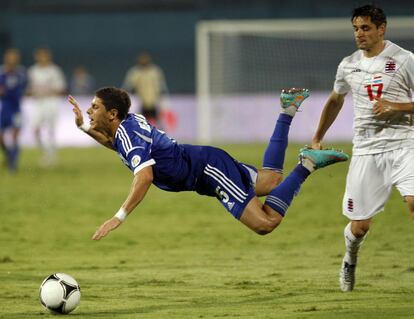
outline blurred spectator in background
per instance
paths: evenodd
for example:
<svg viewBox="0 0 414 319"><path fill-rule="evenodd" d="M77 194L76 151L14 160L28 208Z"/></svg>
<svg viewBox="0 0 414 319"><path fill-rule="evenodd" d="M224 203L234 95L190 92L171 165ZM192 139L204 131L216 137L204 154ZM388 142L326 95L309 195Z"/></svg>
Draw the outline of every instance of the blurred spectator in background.
<svg viewBox="0 0 414 319"><path fill-rule="evenodd" d="M28 69L28 94L33 96L35 109L33 121L34 131L37 142L43 151L43 158L41 164L46 167L54 164L56 157L56 147L55 126L57 121L59 110L59 106L61 95L65 93L66 85L65 79L62 70L52 62L52 55L49 49L45 48L37 48L34 54L35 64ZM47 137L42 140L42 132L47 129Z"/></svg>
<svg viewBox="0 0 414 319"><path fill-rule="evenodd" d="M165 108L166 99L168 94L168 91L163 71L160 67L152 63L152 59L149 53L143 52L137 56L137 64L129 69L126 74L123 85L125 89L136 94L140 101L141 105L141 109L140 113L147 119L147 121L153 125L160 126L160 108Z"/></svg>
<svg viewBox="0 0 414 319"><path fill-rule="evenodd" d="M21 125L21 110L20 106L22 97L25 91L27 82L27 77L25 68L20 65L20 52L16 49L7 49L4 55L4 64L0 68L0 99L1 103L0 110L0 145L5 157L6 163L9 170L13 172L17 170L19 150L18 138L19 136ZM10 129L11 133L11 143L6 146L5 137L5 133Z"/></svg>
<svg viewBox="0 0 414 319"><path fill-rule="evenodd" d="M73 95L88 95L93 93L95 88L95 82L94 78L90 75L86 68L82 66L78 66L73 70L72 77L70 81L70 93Z"/></svg>

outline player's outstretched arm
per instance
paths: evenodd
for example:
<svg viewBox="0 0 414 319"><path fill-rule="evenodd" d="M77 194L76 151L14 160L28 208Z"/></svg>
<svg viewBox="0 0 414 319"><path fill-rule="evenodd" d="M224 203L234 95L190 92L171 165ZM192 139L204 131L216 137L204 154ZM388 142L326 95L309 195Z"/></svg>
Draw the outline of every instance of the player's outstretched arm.
<svg viewBox="0 0 414 319"><path fill-rule="evenodd" d="M114 150L113 146L109 138L104 134L92 128L84 122L82 111L79 105L79 104L73 96L69 95L68 98L69 103L73 106L72 110L75 116L75 123L79 129L80 129L86 133L94 139L99 143L113 150Z"/></svg>
<svg viewBox="0 0 414 319"><path fill-rule="evenodd" d="M334 91L332 91L325 105L321 115L318 127L316 131L312 140L312 148L317 149L323 149L321 144L322 140L326 133L337 117L343 105L345 95L338 94Z"/></svg>
<svg viewBox="0 0 414 319"><path fill-rule="evenodd" d="M110 219L100 226L91 239L95 240L99 240L107 235L111 231L119 227L126 218L137 206L143 199L152 183L153 179L153 175L152 166L148 166L139 171L135 176L133 180L129 195L119 211Z"/></svg>

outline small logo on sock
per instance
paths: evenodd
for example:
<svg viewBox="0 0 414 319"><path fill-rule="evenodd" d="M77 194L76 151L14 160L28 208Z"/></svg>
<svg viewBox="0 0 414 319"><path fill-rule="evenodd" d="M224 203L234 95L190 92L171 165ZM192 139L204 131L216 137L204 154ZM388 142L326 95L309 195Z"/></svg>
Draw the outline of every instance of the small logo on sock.
<svg viewBox="0 0 414 319"><path fill-rule="evenodd" d="M349 212L353 212L354 205L353 200L354 199L348 198L348 210Z"/></svg>

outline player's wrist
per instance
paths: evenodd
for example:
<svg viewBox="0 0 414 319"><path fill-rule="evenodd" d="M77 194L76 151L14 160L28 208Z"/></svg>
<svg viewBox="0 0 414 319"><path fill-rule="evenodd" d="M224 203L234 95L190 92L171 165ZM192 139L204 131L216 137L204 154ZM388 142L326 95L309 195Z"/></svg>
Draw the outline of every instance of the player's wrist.
<svg viewBox="0 0 414 319"><path fill-rule="evenodd" d="M88 123L84 123L86 122L83 123L77 127L79 128L79 129L85 132L88 132L91 127L92 126Z"/></svg>
<svg viewBox="0 0 414 319"><path fill-rule="evenodd" d="M114 216L116 218L121 222L124 222L128 215L128 214L124 208L122 206Z"/></svg>

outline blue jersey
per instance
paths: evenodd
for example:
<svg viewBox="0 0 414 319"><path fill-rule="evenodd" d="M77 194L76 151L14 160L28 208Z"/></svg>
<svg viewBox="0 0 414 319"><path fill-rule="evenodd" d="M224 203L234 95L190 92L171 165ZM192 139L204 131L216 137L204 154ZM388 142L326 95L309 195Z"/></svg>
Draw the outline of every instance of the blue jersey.
<svg viewBox="0 0 414 319"><path fill-rule="evenodd" d="M154 177L153 183L160 188L165 190L172 191L193 190L194 181L191 175L191 168L183 148L177 144L175 140L171 139L163 132L150 125L142 115L134 114L129 114L125 120L120 125L115 136L114 146L122 160L127 166L135 174L145 167L152 165Z"/></svg>
<svg viewBox="0 0 414 319"><path fill-rule="evenodd" d="M142 115L134 114L128 114L127 118L120 123L115 136L114 147L125 164L135 174L147 166L152 166L153 174L153 184L166 191L195 191L202 195L213 196L218 198L226 209L232 213L236 218L240 218L242 212L249 201L255 196L254 185L257 175L256 168L238 162L223 150L208 146L200 146L185 144L178 144L175 140L170 138L163 132L150 125Z"/></svg>
<svg viewBox="0 0 414 319"><path fill-rule="evenodd" d="M5 67L1 65L0 70L0 88L5 92L0 95L3 110L11 112L11 113L20 111L20 103L25 91L27 83L27 78L26 71L24 67L20 66L14 71L6 71Z"/></svg>

